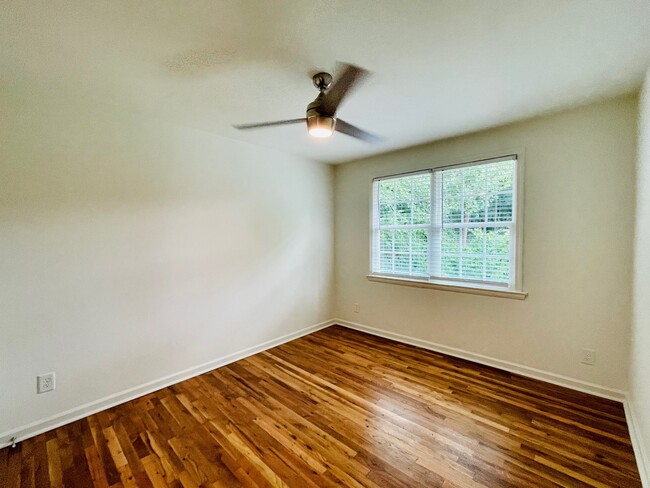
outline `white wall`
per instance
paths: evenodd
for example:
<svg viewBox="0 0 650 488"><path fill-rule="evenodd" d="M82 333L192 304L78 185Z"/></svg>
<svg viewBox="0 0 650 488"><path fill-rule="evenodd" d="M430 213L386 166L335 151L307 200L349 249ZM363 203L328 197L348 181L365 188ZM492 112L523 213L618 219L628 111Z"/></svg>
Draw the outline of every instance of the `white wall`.
<svg viewBox="0 0 650 488"><path fill-rule="evenodd" d="M639 443L643 453L638 453L638 457L642 457L647 477L650 479L650 281L650 71L649 69L640 101L640 112L638 138L639 142L637 172L637 202L634 268L634 286L632 332L632 348L630 366L630 408L633 414Z"/></svg>
<svg viewBox="0 0 650 488"><path fill-rule="evenodd" d="M339 318L446 346L534 368L612 389L626 390L630 314L632 247L634 216L634 174L637 97L629 96L499 128L337 166L335 174L335 267L336 313ZM530 293L525 301L448 292L366 281L369 268L369 207L372 177L467 160L478 155L496 154L523 147L525 151L524 289ZM596 366L582 365L579 360L582 347L597 350ZM360 303L360 313L353 313L353 303Z"/></svg>
<svg viewBox="0 0 650 488"><path fill-rule="evenodd" d="M329 319L332 315L331 305L333 202L333 172L331 167L166 123L107 103L97 103L26 84L3 91L0 135L0 435L40 419L177 372ZM57 374L57 390L37 396L35 375L51 371Z"/></svg>

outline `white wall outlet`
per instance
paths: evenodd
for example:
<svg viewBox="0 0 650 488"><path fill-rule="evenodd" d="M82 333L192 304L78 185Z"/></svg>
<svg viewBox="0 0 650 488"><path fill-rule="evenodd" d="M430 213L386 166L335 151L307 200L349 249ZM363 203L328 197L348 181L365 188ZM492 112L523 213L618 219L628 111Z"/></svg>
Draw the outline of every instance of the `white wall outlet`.
<svg viewBox="0 0 650 488"><path fill-rule="evenodd" d="M55 388L55 372L51 372L41 375L37 375L37 393L39 394L54 390Z"/></svg>
<svg viewBox="0 0 650 488"><path fill-rule="evenodd" d="M581 363L593 366L595 363L596 356L596 352L595 350L587 349L583 349L582 352L581 359Z"/></svg>
<svg viewBox="0 0 650 488"><path fill-rule="evenodd" d="M353 310L355 313L359 313L360 311L360 307L358 303L354 303L353 306Z"/></svg>

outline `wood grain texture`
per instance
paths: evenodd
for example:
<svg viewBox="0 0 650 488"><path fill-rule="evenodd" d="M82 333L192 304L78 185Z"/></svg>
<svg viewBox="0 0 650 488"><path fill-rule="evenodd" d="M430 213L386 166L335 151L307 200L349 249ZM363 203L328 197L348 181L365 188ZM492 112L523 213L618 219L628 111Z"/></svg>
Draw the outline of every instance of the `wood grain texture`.
<svg viewBox="0 0 650 488"><path fill-rule="evenodd" d="M21 442L16 449L0 449L0 486L5 487L264 487L462 487L641 486L621 404L476 364L336 326L318 332Z"/></svg>

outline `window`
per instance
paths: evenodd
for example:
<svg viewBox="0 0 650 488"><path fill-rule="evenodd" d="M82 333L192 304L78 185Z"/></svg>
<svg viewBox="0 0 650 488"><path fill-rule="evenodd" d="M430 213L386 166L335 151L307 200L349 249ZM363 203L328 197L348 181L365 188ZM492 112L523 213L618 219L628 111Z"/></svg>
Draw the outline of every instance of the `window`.
<svg viewBox="0 0 650 488"><path fill-rule="evenodd" d="M373 183L372 258L372 275L400 277L451 285L512 290L519 289L518 262L517 189L517 156L509 156L500 158L375 179Z"/></svg>

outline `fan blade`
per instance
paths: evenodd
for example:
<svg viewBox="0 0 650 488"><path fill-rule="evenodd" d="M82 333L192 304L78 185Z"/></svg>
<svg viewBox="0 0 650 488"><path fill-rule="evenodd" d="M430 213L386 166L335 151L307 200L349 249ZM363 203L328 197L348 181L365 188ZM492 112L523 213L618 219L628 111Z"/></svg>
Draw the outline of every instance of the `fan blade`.
<svg viewBox="0 0 650 488"><path fill-rule="evenodd" d="M273 126L294 124L304 122L307 120L304 118L300 118L298 119L290 119L278 121L258 123L247 124L233 125L233 127L240 130L253 129Z"/></svg>
<svg viewBox="0 0 650 488"><path fill-rule="evenodd" d="M339 106L344 98L354 85L361 81L368 73L367 71L356 66L347 64L343 72L339 78L325 95L321 107L322 111L331 115L335 114Z"/></svg>
<svg viewBox="0 0 650 488"><path fill-rule="evenodd" d="M382 142L385 140L383 137L371 134L338 118L335 125L335 130L342 133L362 140L369 143L373 143L373 144Z"/></svg>

